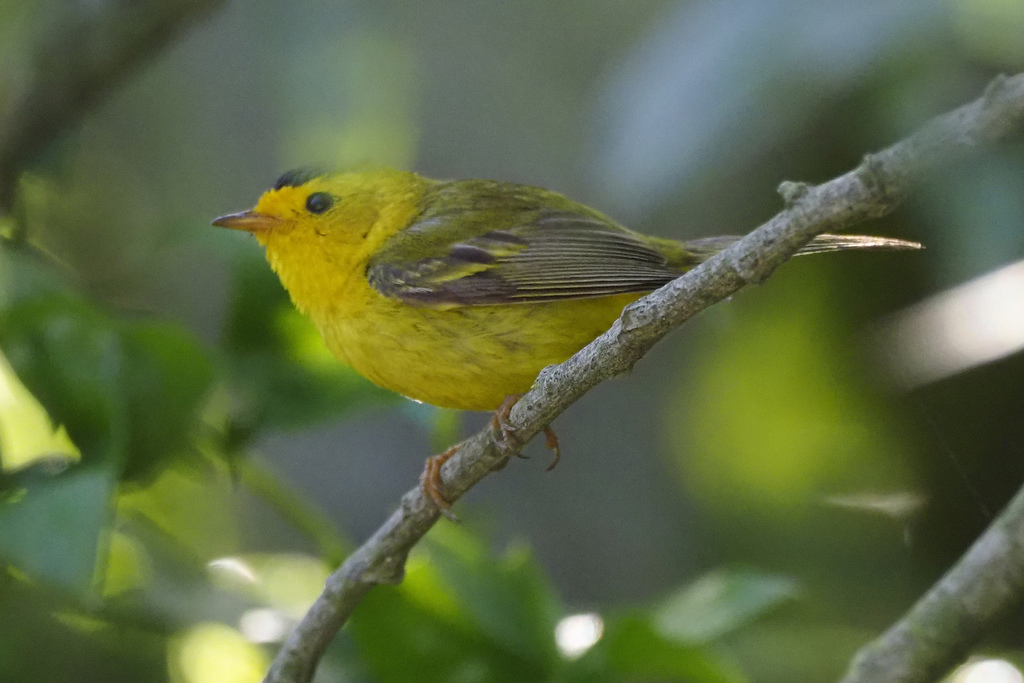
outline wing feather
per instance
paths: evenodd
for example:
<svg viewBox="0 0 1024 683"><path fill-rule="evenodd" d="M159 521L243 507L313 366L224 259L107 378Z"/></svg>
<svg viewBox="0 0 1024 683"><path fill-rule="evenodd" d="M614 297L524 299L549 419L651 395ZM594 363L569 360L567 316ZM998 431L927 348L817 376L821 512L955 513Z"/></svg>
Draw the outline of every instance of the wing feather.
<svg viewBox="0 0 1024 683"><path fill-rule="evenodd" d="M383 294L420 306L461 306L575 299L654 290L683 272L649 241L596 212L552 192L524 186L480 181L456 181L439 184L424 197L422 214L409 226L390 238L370 263L366 274L371 285Z"/></svg>

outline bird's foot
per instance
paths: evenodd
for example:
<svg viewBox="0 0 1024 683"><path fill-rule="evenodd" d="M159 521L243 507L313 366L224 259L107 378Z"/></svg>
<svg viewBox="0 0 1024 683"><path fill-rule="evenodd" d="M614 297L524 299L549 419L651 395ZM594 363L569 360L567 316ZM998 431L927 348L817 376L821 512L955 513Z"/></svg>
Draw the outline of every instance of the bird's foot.
<svg viewBox="0 0 1024 683"><path fill-rule="evenodd" d="M490 428L500 440L508 442L515 440L515 427L509 424L509 414L512 413L512 408L516 403L522 397L522 393L511 393L504 398L494 415L490 416Z"/></svg>
<svg viewBox="0 0 1024 683"><path fill-rule="evenodd" d="M440 476L442 466L462 447L464 441L453 446L442 453L432 456L426 460L424 470L421 476L421 486L424 493L435 505L441 514L452 521L459 522L458 518L451 511L451 504L444 496L442 491L443 483Z"/></svg>
<svg viewBox="0 0 1024 683"><path fill-rule="evenodd" d="M490 423L492 431L499 440L505 445L512 445L518 442L515 429L508 421L511 410L523 394L511 394L506 396L502 403L492 416ZM515 456L524 459L528 459L530 457L518 451Z"/></svg>
<svg viewBox="0 0 1024 683"><path fill-rule="evenodd" d="M512 394L507 396L491 418L491 427L496 436L507 445L518 445L518 439L515 428L508 421L511 410L524 394ZM544 426L544 432L546 437L545 446L554 452L552 461L545 471L551 471L557 464L560 458L560 450L558 437L550 426ZM527 455L517 452L517 457L528 459Z"/></svg>

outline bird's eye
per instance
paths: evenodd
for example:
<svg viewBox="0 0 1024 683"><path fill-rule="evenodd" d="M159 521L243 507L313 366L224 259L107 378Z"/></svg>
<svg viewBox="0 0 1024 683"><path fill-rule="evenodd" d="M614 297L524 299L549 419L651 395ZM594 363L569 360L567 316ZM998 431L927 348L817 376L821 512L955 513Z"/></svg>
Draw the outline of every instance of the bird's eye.
<svg viewBox="0 0 1024 683"><path fill-rule="evenodd" d="M334 202L334 198L329 193L323 192L317 192L310 195L306 201L306 207L309 212L315 214L321 214L330 209Z"/></svg>

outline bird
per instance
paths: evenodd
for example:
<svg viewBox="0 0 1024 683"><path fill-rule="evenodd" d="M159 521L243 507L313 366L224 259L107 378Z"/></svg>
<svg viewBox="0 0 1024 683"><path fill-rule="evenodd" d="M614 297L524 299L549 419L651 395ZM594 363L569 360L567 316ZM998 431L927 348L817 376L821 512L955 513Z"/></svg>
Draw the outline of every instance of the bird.
<svg viewBox="0 0 1024 683"><path fill-rule="evenodd" d="M266 257L296 307L310 318L334 356L377 385L418 401L446 408L495 412L492 423L503 437L512 436L505 420L516 400L528 390L543 367L564 361L607 329L627 304L673 280L738 240L734 235L682 241L650 236L630 230L597 210L550 190L508 182L474 179L434 180L410 171L381 168L353 171L326 171L304 168L284 173L250 210L218 217L212 225L250 232L265 249ZM918 249L920 243L885 237L820 234L799 251L798 255L853 249ZM422 488L441 512L450 515L440 477L441 467L458 446L426 460ZM547 444L558 454L557 436L547 427Z"/></svg>

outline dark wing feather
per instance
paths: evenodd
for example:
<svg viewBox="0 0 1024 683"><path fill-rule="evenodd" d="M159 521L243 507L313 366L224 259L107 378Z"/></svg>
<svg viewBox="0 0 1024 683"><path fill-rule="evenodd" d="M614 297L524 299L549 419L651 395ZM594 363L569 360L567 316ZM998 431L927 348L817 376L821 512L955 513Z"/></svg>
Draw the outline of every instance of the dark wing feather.
<svg viewBox="0 0 1024 683"><path fill-rule="evenodd" d="M424 210L409 227L390 238L370 263L366 274L371 285L383 294L420 306L476 305L551 301L650 291L677 277L685 269L650 242L598 213L557 194L531 187L482 181L455 181L439 184L424 197Z"/></svg>

